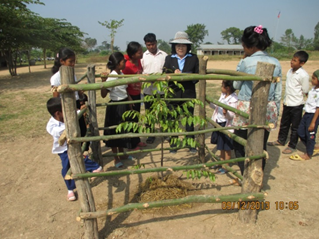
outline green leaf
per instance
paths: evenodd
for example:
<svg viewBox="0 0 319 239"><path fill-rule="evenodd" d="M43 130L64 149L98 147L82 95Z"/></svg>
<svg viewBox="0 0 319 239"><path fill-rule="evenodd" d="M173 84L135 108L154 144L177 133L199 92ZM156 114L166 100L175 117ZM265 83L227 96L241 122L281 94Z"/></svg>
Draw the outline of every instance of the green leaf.
<svg viewBox="0 0 319 239"><path fill-rule="evenodd" d="M190 126L193 122L193 117L189 116L191 117L188 117L188 125Z"/></svg>
<svg viewBox="0 0 319 239"><path fill-rule="evenodd" d="M187 118L185 117L184 116L181 120L181 124L184 126L186 126Z"/></svg>
<svg viewBox="0 0 319 239"><path fill-rule="evenodd" d="M131 121L128 125L127 131L130 131L132 129L133 125L133 123Z"/></svg>
<svg viewBox="0 0 319 239"><path fill-rule="evenodd" d="M193 181L195 178L195 171L193 170L191 171L192 177Z"/></svg>
<svg viewBox="0 0 319 239"><path fill-rule="evenodd" d="M122 124L119 124L116 129L116 133L120 133L122 129Z"/></svg>

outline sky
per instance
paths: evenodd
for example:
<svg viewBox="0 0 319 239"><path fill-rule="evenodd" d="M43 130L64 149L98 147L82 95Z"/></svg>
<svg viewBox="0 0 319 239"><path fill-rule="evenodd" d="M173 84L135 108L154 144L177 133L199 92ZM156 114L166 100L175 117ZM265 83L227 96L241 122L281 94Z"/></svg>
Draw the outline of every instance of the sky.
<svg viewBox="0 0 319 239"><path fill-rule="evenodd" d="M197 24L197 23L205 25L209 35L205 37L204 42L210 42L216 45L218 41L228 44L221 39L221 32L230 27L236 27L242 30L249 26L256 25L261 25L267 29L270 37L274 40L279 42L285 31L290 28L298 38L302 35L306 38L313 38L314 34L314 28L319 21L319 13L318 15L319 4L319 0L262 0L224 0L220 1L212 0L162 0L158 1L142 0L41 0L45 5L28 4L28 8L42 17L49 18L65 19L73 25L79 27L81 31L87 33L85 37L95 38L98 46L104 41L110 42L110 31L105 27L99 24L98 21L102 22L107 21L124 19L123 26L117 29L115 37L115 45L120 47L121 51L125 51L127 44L131 41L136 41L144 45L143 38L149 32L156 34L157 38L168 42L171 38L172 40L177 31L185 31L188 25ZM280 11L280 18L277 17Z"/></svg>

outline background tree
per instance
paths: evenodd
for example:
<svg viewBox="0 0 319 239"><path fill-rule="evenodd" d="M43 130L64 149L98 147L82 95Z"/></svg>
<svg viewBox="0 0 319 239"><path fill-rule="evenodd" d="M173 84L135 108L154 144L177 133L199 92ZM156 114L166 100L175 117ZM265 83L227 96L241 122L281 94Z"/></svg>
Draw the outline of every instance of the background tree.
<svg viewBox="0 0 319 239"><path fill-rule="evenodd" d="M187 30L185 31L189 36L190 41L193 42L192 48L192 52L196 52L196 50L202 42L203 42L206 35L208 36L208 30L204 29L207 27L203 24L193 24L187 26Z"/></svg>
<svg viewBox="0 0 319 239"><path fill-rule="evenodd" d="M239 44L240 42L241 37L243 33L243 31L238 28L234 27L231 27L221 32L222 38L222 39L227 41L228 44Z"/></svg>
<svg viewBox="0 0 319 239"><path fill-rule="evenodd" d="M291 48L292 45L295 40L296 42L295 38L296 39L294 34L292 30L293 29L288 29L284 32L286 33L281 37L281 41L284 46L288 47L288 49Z"/></svg>
<svg viewBox="0 0 319 239"><path fill-rule="evenodd" d="M305 36L301 35L299 38L295 37L293 39L293 48L294 46L297 50L306 49L311 49L313 44L312 45L313 40L311 39L307 39L303 37Z"/></svg>
<svg viewBox="0 0 319 239"><path fill-rule="evenodd" d="M111 30L110 36L111 38L111 51L113 54L114 50L114 41L115 33L118 31L116 31L119 27L123 26L123 23L124 19L120 20L121 21L114 20L112 19L109 23L108 21L102 22L98 21L99 25L100 23L101 25L106 27L106 28Z"/></svg>
<svg viewBox="0 0 319 239"><path fill-rule="evenodd" d="M171 46L165 41L161 39L158 39L157 41L158 47L159 49L167 53L168 54L172 53L171 52Z"/></svg>
<svg viewBox="0 0 319 239"><path fill-rule="evenodd" d="M319 22L318 22L315 27L314 30L314 35L313 44L314 50L319 50Z"/></svg>
<svg viewBox="0 0 319 239"><path fill-rule="evenodd" d="M44 4L37 0L17 0L13 1L5 0L1 0L0 3L0 48L1 54L5 59L11 75L14 76L16 75L16 67L18 52L21 51L21 48L26 46L27 42L27 39L30 39L31 32L26 23L29 18L35 17L35 14L27 8L27 4Z"/></svg>
<svg viewBox="0 0 319 239"><path fill-rule="evenodd" d="M96 45L97 44L97 40L94 38L92 38L88 37L90 38L85 38L85 39L84 41L88 50L92 50Z"/></svg>
<svg viewBox="0 0 319 239"><path fill-rule="evenodd" d="M106 41L103 41L101 44L101 49L106 50L110 50L111 49L111 45Z"/></svg>
<svg viewBox="0 0 319 239"><path fill-rule="evenodd" d="M33 48L41 48L43 51L43 57L45 60L47 48L48 49L56 53L61 47L67 46L78 52L82 50L81 44L84 33L77 27L67 22L63 19L61 20L57 19L43 18L28 9L26 5L31 3L44 4L37 0L18 0L12 1L4 0L0 0L0 20L1 24L0 37L0 45L1 55L5 57L11 76L16 76L16 65L19 60L20 63L20 57L17 59L21 52L26 52L29 63L30 63L30 53Z"/></svg>

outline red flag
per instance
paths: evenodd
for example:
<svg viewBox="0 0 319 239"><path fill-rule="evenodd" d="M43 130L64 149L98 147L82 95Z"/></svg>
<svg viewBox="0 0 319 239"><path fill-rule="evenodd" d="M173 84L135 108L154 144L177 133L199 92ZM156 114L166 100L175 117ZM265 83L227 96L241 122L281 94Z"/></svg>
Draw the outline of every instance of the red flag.
<svg viewBox="0 0 319 239"><path fill-rule="evenodd" d="M280 18L280 13L282 12L279 12L277 18Z"/></svg>

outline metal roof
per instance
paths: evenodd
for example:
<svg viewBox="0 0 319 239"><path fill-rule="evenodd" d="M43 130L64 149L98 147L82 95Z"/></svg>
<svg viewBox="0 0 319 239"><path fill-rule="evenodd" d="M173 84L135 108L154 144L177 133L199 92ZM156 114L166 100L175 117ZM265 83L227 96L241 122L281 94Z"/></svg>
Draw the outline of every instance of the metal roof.
<svg viewBox="0 0 319 239"><path fill-rule="evenodd" d="M238 44L239 45L224 45L208 44L202 44L196 49L200 50L204 50L202 51L209 50L243 50L243 46Z"/></svg>

